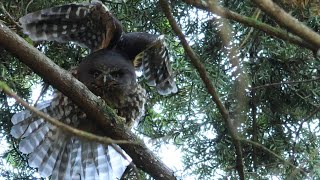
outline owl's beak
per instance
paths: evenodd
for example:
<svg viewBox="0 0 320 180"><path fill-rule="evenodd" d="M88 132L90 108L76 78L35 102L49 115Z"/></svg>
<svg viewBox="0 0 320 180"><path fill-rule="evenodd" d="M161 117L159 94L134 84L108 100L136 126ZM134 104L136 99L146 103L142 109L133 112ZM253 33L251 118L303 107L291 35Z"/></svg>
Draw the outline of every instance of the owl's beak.
<svg viewBox="0 0 320 180"><path fill-rule="evenodd" d="M107 81L107 76L105 74L103 77L103 83L105 84Z"/></svg>
<svg viewBox="0 0 320 180"><path fill-rule="evenodd" d="M103 83L110 82L110 81L114 81L114 78L109 74L103 74Z"/></svg>

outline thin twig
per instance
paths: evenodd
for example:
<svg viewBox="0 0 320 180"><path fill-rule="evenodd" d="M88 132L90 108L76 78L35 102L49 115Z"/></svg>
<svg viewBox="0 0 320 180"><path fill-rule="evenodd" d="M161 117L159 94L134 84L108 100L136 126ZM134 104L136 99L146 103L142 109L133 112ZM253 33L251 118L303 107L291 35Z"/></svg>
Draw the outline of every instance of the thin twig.
<svg viewBox="0 0 320 180"><path fill-rule="evenodd" d="M108 137L104 137L95 135L91 133L77 129L61 122L58 120L42 112L35 108L35 107L31 106L12 91L10 89L6 84L0 81L0 90L2 89L7 95L12 97L13 98L19 103L32 112L45 120L50 123L54 125L68 133L75 136L91 141L99 142L99 143L112 146L121 156L129 162L131 162L130 161L127 156L123 153L121 149L117 146L114 144L136 144L136 143L123 140L114 140Z"/></svg>
<svg viewBox="0 0 320 180"><path fill-rule="evenodd" d="M320 80L320 77L315 78L306 80L294 81L287 81L276 83L267 84L259 86L257 86L250 89L256 89L254 90L258 89L265 88L265 87L274 86L286 84L290 84L303 83L316 81Z"/></svg>
<svg viewBox="0 0 320 180"><path fill-rule="evenodd" d="M308 27L289 14L287 13L280 7L271 0L251 0L261 9L267 14L273 18L274 20L278 22L278 24L286 28L288 31L293 33L309 43L310 44L316 47L313 47L319 49L320 45L320 38L319 34L318 34Z"/></svg>
<svg viewBox="0 0 320 180"><path fill-rule="evenodd" d="M27 5L25 9L25 14L29 13L28 12L28 9L31 3L33 3L33 0L30 0Z"/></svg>
<svg viewBox="0 0 320 180"><path fill-rule="evenodd" d="M48 84L44 82L42 86L41 90L36 100L37 101L35 101L33 106L37 106L37 104L40 99L47 91L49 87L49 84Z"/></svg>
<svg viewBox="0 0 320 180"><path fill-rule="evenodd" d="M299 126L298 130L296 131L295 136L296 139L293 144L292 148L296 148L297 141L299 140L299 136L301 129L302 131L303 125L304 123L308 121L315 115L320 111L320 106L318 107L313 111L310 113L308 117L304 118Z"/></svg>
<svg viewBox="0 0 320 180"><path fill-rule="evenodd" d="M71 134L72 135L80 137L90 141L95 141L106 145L117 144L134 144L136 143L132 142L121 140L114 140L108 137L104 137L95 135L91 133L74 128L66 124L61 122L54 118L40 111L36 108L32 106L30 106L27 102L23 100L8 87L4 82L0 81L0 90L1 90L9 96L13 98L19 103L29 110L45 120L50 123L62 129L66 132Z"/></svg>
<svg viewBox="0 0 320 180"><path fill-rule="evenodd" d="M289 42L305 48L307 48L313 51L317 51L319 49L318 48L307 42L303 39L299 37L289 33L286 31L279 28L273 27L269 25L256 20L256 19L243 16L235 12L229 10L225 8L221 7L214 9L210 9L207 3L204 3L204 1L198 0L182 0L186 3L194 6L198 8L215 14L224 18L233 20L243 24L247 26L253 27L262 31L270 35Z"/></svg>
<svg viewBox="0 0 320 180"><path fill-rule="evenodd" d="M285 164L286 164L292 167L296 170L299 170L303 175L307 176L307 172L304 171L304 170L300 168L295 166L295 165L288 161L284 159L280 156L278 155L274 152L262 145L256 142L249 140L240 138L239 140L246 143L256 146L258 148L262 149L262 150L267 152L280 160Z"/></svg>
<svg viewBox="0 0 320 180"><path fill-rule="evenodd" d="M251 27L248 33L242 40L238 48L239 49L241 49L247 42L250 38L252 33L254 32L254 28L252 27ZM254 12L255 16L255 17L253 18L257 20L261 13L261 11L262 10L258 9Z"/></svg>
<svg viewBox="0 0 320 180"><path fill-rule="evenodd" d="M242 151L240 141L239 141L237 132L231 121L230 116L229 118L229 113L220 100L215 88L212 83L207 72L205 67L204 66L201 62L198 56L189 45L185 38L185 37L177 23L174 19L169 4L167 0L160 0L160 4L164 13L168 20L173 30L179 38L188 57L190 58L191 62L198 72L204 84L216 105L222 116L230 132L231 137L236 150L237 168L236 168L239 174L240 179L244 179L244 170L242 156Z"/></svg>
<svg viewBox="0 0 320 180"><path fill-rule="evenodd" d="M309 114L309 116L302 120L302 121L297 132L296 132L295 136L298 137L300 132L302 128L304 123L308 121L316 114L320 111L320 107L317 108Z"/></svg>
<svg viewBox="0 0 320 180"><path fill-rule="evenodd" d="M16 26L21 28L22 27L18 24L20 23L17 23L13 17L11 15L5 8L2 2L0 2L0 6L3 11L10 20L11 21L16 25Z"/></svg>
<svg viewBox="0 0 320 180"><path fill-rule="evenodd" d="M251 103L249 103L250 108L251 108L252 126L252 141L257 142L258 142L258 131L257 114L257 110L256 95L256 91L255 89L251 89L251 93L250 91L251 97ZM257 171L257 150L256 146L253 146L252 149L252 154L253 168L256 173ZM254 86L254 82L252 82L253 87Z"/></svg>

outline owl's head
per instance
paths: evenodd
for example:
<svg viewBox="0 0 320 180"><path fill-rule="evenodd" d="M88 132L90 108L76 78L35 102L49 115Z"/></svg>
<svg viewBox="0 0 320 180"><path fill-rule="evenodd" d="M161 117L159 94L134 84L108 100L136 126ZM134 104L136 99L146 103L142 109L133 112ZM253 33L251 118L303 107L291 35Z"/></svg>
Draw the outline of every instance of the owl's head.
<svg viewBox="0 0 320 180"><path fill-rule="evenodd" d="M78 67L77 72L77 78L83 83L94 93L99 96L103 96L107 93L110 95L122 94L126 94L130 92L137 85L136 80L136 76L134 67L129 59L123 55L115 51L111 50L104 49L93 53L89 55L82 61Z"/></svg>

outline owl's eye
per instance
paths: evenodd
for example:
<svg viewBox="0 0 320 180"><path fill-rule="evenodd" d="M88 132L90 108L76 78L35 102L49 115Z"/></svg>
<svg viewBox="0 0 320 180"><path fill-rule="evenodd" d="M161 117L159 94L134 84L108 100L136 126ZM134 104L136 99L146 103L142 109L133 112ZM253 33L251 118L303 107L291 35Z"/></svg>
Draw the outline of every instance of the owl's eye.
<svg viewBox="0 0 320 180"><path fill-rule="evenodd" d="M98 70L94 70L94 69L90 71L89 70L89 74L90 74L94 77L92 78L97 78L101 73L102 72Z"/></svg>
<svg viewBox="0 0 320 180"><path fill-rule="evenodd" d="M123 76L123 72L119 71L113 71L115 72L111 72L110 75L114 78L119 78Z"/></svg>

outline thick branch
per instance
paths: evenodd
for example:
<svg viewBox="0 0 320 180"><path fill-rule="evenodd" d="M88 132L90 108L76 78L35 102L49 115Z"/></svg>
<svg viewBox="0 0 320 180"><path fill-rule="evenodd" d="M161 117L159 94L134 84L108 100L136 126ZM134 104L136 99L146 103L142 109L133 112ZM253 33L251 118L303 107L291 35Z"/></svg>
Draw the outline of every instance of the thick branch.
<svg viewBox="0 0 320 180"><path fill-rule="evenodd" d="M237 170L240 177L240 179L244 179L244 169L243 165L241 145L239 139L236 129L233 125L229 116L229 112L227 110L223 105L216 91L216 90L211 81L205 67L204 66L201 62L198 56L189 45L184 35L174 19L171 10L167 1L168 0L160 0L160 4L164 13L168 19L169 22L173 30L179 38L188 57L190 58L191 62L198 72L208 92L211 96L223 118L223 119L226 124L228 128L236 150L237 164Z"/></svg>
<svg viewBox="0 0 320 180"><path fill-rule="evenodd" d="M305 41L299 37L289 33L288 32L278 28L273 27L269 25L256 20L256 19L244 16L241 15L235 12L229 10L222 7L211 9L208 4L202 3L204 1L198 0L184 0L185 3L192 5L198 8L206 11L211 12L224 18L225 18L236 21L250 27L253 27L262 31L270 35L289 42L305 48L307 48L313 51L317 51L318 49L317 47L313 46Z"/></svg>
<svg viewBox="0 0 320 180"><path fill-rule="evenodd" d="M10 30L10 29L0 22L0 46L2 46L18 58L22 62L31 68L36 73L42 77L45 81L52 85L67 96L84 110L88 116L88 117L97 122L108 136L117 140L124 140L136 143L138 144L121 144L120 146L133 160L136 165L156 179L176 179L172 171L151 152L140 139L122 125L113 122L120 122L121 120L116 115L110 107L106 106L104 102L90 91L80 82L69 73L61 68L40 52L35 48L27 43L26 41Z"/></svg>
<svg viewBox="0 0 320 180"><path fill-rule="evenodd" d="M264 11L267 14L277 21L281 26L285 27L289 31L295 34L303 39L312 45L318 50L320 46L320 38L319 34L318 34L308 27L287 13L280 7L276 4L271 1L273 0L251 0L256 3L258 7Z"/></svg>

